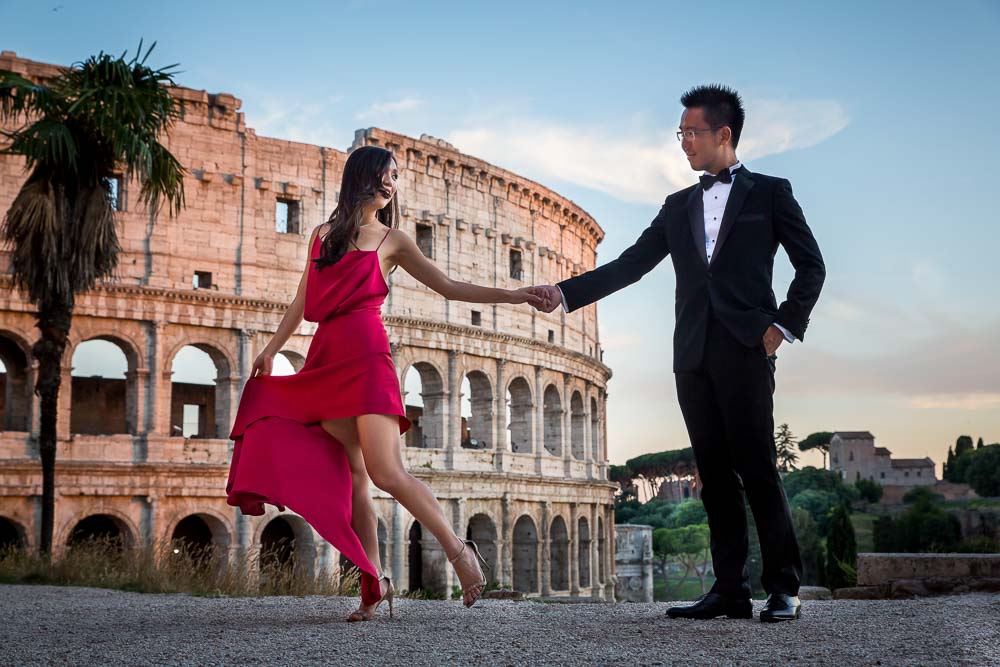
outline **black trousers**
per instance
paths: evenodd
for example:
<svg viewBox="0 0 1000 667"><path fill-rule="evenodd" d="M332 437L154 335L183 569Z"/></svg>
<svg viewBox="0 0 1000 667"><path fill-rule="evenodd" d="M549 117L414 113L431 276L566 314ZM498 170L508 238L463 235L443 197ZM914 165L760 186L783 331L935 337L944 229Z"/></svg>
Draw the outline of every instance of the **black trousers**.
<svg viewBox="0 0 1000 667"><path fill-rule="evenodd" d="M711 551L716 579L713 592L731 596L748 597L750 593L746 563L748 552L748 530L744 497L749 503L759 534L763 564L762 586L768 594L780 593L798 595L802 566L788 503L776 465L773 412L774 358L768 358L763 343L751 349L742 344L714 317L708 324L702 363L696 371L675 373L678 399L691 441L702 486L701 496L709 518Z"/></svg>

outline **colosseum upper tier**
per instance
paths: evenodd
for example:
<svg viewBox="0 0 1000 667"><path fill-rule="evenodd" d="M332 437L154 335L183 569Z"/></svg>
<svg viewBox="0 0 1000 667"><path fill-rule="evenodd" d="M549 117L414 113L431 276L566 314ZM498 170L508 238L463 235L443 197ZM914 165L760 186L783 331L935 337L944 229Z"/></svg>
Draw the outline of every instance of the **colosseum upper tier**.
<svg viewBox="0 0 1000 667"><path fill-rule="evenodd" d="M376 128L357 131L350 150L335 149L259 136L247 126L236 97L176 87L184 113L163 141L185 167L186 208L176 218L154 213L138 204L138 185L118 176L108 181L120 221L121 256L116 278L79 297L64 360L59 404L55 536L56 549L88 535L115 535L131 545L182 539L223 547L234 559L292 538L294 564L336 574L343 559L299 517L270 507L263 517L248 517L226 504L224 491L232 447L227 435L251 364L278 326L306 263L306 243L313 228L326 220L336 204L343 166L351 149L373 144L393 150L400 167L401 228L413 236L424 253L453 279L505 288L555 282L594 267L602 228L580 207L537 183L468 155L434 137L411 138ZM532 595L613 599L613 485L607 480L606 387L612 371L603 364L595 306L544 315L527 306L451 303L399 270L391 274L383 316L413 429L403 436L406 466L433 489L458 533L477 540L497 582ZM32 392L38 367L29 350L37 337L33 306L11 287L7 249L1 253L0 352L4 381L0 443L0 541L30 547L38 543L41 476L37 445L39 402ZM395 500L375 490L382 561L401 589L446 592L456 582L437 543ZM121 357L120 372L86 376L74 374L93 341ZM0 207L6 212L26 177L23 160L4 156L0 161ZM291 372L302 366L315 325L305 321L282 352ZM42 81L60 69L2 52L0 67ZM178 358L201 356L211 367L209 383L179 377Z"/></svg>

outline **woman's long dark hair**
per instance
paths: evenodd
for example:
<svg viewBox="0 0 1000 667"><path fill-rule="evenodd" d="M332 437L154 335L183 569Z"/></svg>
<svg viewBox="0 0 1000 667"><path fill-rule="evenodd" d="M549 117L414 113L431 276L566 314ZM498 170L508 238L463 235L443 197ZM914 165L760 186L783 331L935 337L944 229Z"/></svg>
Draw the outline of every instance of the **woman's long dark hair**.
<svg viewBox="0 0 1000 667"><path fill-rule="evenodd" d="M363 146L351 152L345 164L337 205L327 221L331 227L323 238L319 256L314 260L319 269L337 263L349 249L349 243L356 242L362 222L363 204L371 201L382 188L382 174L394 159L393 152L376 146ZM392 197L389 204L376 212L376 218L389 228L398 228L399 216L398 195Z"/></svg>

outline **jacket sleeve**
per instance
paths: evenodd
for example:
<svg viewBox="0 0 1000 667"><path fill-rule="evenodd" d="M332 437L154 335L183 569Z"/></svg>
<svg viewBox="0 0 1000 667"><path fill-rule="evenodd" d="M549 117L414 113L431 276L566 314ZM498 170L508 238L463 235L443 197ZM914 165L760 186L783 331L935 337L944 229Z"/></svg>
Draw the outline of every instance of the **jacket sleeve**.
<svg viewBox="0 0 1000 667"><path fill-rule="evenodd" d="M795 271L784 302L779 307L775 322L787 329L799 340L803 340L811 312L819 297L826 275L825 266L819 247L792 192L789 181L780 179L775 190L773 208L773 222L777 240L785 250Z"/></svg>
<svg viewBox="0 0 1000 667"><path fill-rule="evenodd" d="M570 312L599 300L637 281L667 256L669 251L666 231L667 213L668 206L666 200L658 214L633 245L628 248L615 260L580 275L558 283L558 287L562 290L567 307Z"/></svg>

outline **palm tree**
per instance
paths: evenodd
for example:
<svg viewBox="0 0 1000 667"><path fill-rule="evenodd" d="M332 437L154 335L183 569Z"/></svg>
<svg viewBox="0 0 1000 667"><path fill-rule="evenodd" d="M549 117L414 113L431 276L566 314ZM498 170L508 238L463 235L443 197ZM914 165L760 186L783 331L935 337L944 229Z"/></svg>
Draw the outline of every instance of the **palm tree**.
<svg viewBox="0 0 1000 667"><path fill-rule="evenodd" d="M178 213L184 205L183 182L184 168L157 139L182 112L170 91L175 65L155 70L145 65L153 46L142 57L142 42L131 61L124 54L116 58L102 52L65 70L51 80L35 83L12 72L0 71L0 122L6 126L23 123L17 130L2 132L8 144L0 154L23 156L29 176L8 210L0 233L9 248L13 282L36 307L40 337L31 350L39 364L35 391L40 398L39 446L43 483L40 553L50 553L53 533L57 403L60 384L60 365L70 329L76 294L95 288L99 280L113 276L120 248L109 181L117 173L140 182L140 201L155 212L165 202L170 213Z"/></svg>

